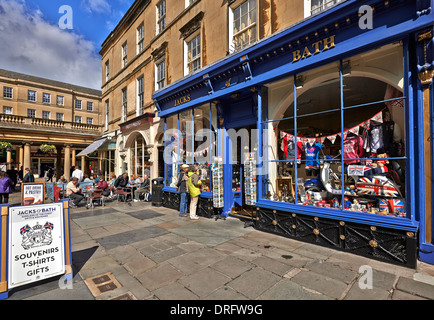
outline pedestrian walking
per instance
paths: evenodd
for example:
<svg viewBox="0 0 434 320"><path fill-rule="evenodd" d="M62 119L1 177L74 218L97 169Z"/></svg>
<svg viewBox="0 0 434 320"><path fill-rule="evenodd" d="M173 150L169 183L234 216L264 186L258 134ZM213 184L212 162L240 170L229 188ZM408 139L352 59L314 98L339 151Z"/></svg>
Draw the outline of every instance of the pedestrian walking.
<svg viewBox="0 0 434 320"><path fill-rule="evenodd" d="M77 167L73 172L72 174L72 178L74 178L74 177L78 179L78 182L82 182L83 180L84 175L82 170L79 170L81 169Z"/></svg>
<svg viewBox="0 0 434 320"><path fill-rule="evenodd" d="M8 177L8 175L3 172L0 172L0 204L5 204L9 203L9 194L12 193L13 184L12 180Z"/></svg>
<svg viewBox="0 0 434 320"><path fill-rule="evenodd" d="M54 172L53 168L50 167L47 172L47 182L51 182L51 183L53 182L53 178Z"/></svg>
<svg viewBox="0 0 434 320"><path fill-rule="evenodd" d="M201 187L202 183L200 179L199 175L195 166L190 166L190 172L188 173L189 177L188 185L190 196L190 219L192 220L196 220L200 218L196 214L199 197L201 193Z"/></svg>
<svg viewBox="0 0 434 320"><path fill-rule="evenodd" d="M180 211L179 213L181 217L183 217L187 216L187 195L189 191L188 186L188 172L189 166L185 164L183 165L182 165L180 173L178 177L177 188L177 189L180 194Z"/></svg>

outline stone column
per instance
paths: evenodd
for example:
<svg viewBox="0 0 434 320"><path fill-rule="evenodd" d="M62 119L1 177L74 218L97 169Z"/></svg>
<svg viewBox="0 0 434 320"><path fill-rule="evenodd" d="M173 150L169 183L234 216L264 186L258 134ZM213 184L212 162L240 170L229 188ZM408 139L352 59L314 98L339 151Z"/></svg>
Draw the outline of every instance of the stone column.
<svg viewBox="0 0 434 320"><path fill-rule="evenodd" d="M85 156L82 156L81 159L81 169L83 172L83 174L86 174L87 170L86 172L86 165Z"/></svg>
<svg viewBox="0 0 434 320"><path fill-rule="evenodd" d="M24 169L28 168L31 169L31 146L29 143L25 143L24 147L23 164Z"/></svg>
<svg viewBox="0 0 434 320"><path fill-rule="evenodd" d="M71 147L68 145L66 145L64 149L64 176L67 181L69 181L70 177L71 161Z"/></svg>
<svg viewBox="0 0 434 320"><path fill-rule="evenodd" d="M17 160L18 164L17 165L19 170L20 170L22 166L24 171L24 154L24 150L22 146L19 146L17 150Z"/></svg>
<svg viewBox="0 0 434 320"><path fill-rule="evenodd" d="M74 166L75 168L76 164L76 150L74 149L72 149L72 153L71 166Z"/></svg>
<svg viewBox="0 0 434 320"><path fill-rule="evenodd" d="M12 158L12 150L8 150L6 151L7 157L7 169L10 170L12 166L11 164Z"/></svg>

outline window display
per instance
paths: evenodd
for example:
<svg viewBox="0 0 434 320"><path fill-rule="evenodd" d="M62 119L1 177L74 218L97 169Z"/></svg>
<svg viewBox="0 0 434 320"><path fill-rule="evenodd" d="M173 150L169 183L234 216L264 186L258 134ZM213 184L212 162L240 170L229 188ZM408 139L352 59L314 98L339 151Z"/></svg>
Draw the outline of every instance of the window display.
<svg viewBox="0 0 434 320"><path fill-rule="evenodd" d="M331 208L361 213L386 215L396 217L406 217L405 198L406 191L405 174L406 155L405 150L405 99L403 91L403 45L398 42L340 61L323 66L268 85L268 114L261 125L268 130L264 137L265 153L263 188L263 199L309 206Z"/></svg>

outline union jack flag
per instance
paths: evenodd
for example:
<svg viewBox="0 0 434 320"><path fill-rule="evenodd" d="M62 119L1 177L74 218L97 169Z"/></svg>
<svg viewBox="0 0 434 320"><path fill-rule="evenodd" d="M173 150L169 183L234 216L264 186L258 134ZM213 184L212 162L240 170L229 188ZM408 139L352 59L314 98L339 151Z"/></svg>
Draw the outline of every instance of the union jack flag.
<svg viewBox="0 0 434 320"><path fill-rule="evenodd" d="M402 200L403 199L380 199L379 202L379 206L381 211L386 210L386 212L390 215L400 217L406 217L405 208L404 204Z"/></svg>
<svg viewBox="0 0 434 320"><path fill-rule="evenodd" d="M23 235L31 230L30 226L28 225L26 225L26 226L20 229L20 234Z"/></svg>
<svg viewBox="0 0 434 320"><path fill-rule="evenodd" d="M49 230L53 230L54 228L53 224L49 222L47 222L44 226L45 229Z"/></svg>
<svg viewBox="0 0 434 320"><path fill-rule="evenodd" d="M406 217L405 208L403 201L400 199L389 199L389 212L395 215L396 216L402 217Z"/></svg>
<svg viewBox="0 0 434 320"><path fill-rule="evenodd" d="M387 178L379 177L380 178L372 177L362 177L357 183L357 187L358 191L362 194L369 195L381 196L392 197L399 197L399 192Z"/></svg>

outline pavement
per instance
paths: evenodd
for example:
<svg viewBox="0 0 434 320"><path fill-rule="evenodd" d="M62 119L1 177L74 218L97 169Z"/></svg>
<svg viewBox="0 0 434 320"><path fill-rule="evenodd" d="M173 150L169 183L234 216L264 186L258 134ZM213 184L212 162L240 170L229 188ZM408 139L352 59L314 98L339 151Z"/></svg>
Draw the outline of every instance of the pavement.
<svg viewBox="0 0 434 320"><path fill-rule="evenodd" d="M180 217L177 211L160 207L154 207L149 203L134 203L130 206L115 202L107 202L105 207L71 209L71 227L73 282L64 282L62 277L10 290L8 300L216 300L224 301L245 300L434 300L434 266L419 262L417 269L410 269L258 231L236 218L217 220L202 218L193 221L186 217ZM11 199L12 206L16 200L16 193Z"/></svg>

